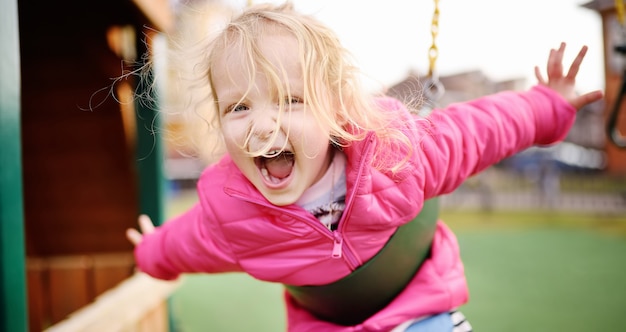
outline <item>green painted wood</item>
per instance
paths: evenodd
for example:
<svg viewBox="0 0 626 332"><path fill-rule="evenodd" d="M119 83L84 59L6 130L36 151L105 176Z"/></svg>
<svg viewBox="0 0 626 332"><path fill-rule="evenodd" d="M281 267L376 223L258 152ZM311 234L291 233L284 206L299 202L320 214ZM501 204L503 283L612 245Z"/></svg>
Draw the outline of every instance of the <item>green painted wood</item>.
<svg viewBox="0 0 626 332"><path fill-rule="evenodd" d="M28 327L27 318L27 311L25 265L24 222L21 155L20 88L20 63L17 0L0 0L0 50L0 118L0 297L0 331L27 331Z"/></svg>
<svg viewBox="0 0 626 332"><path fill-rule="evenodd" d="M153 72L154 68L151 68L144 79L138 80L135 89L139 97L136 99L137 149L136 153L138 170L140 213L148 215L156 225L163 224L165 217L164 201L165 179L163 170L164 158L163 145L161 131L161 119L158 115L158 97L155 92L154 76ZM137 40L138 54L146 54L145 43L141 40Z"/></svg>

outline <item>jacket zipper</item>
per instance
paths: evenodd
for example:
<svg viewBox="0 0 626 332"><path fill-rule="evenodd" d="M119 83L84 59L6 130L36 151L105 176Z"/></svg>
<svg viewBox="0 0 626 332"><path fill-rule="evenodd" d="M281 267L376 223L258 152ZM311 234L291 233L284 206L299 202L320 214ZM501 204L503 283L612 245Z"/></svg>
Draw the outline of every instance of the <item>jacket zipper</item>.
<svg viewBox="0 0 626 332"><path fill-rule="evenodd" d="M331 257L335 259L338 259L342 257L343 249L342 251L343 242L343 238L340 232L338 231L333 231L333 237L334 237L333 241L334 241ZM352 262L348 262L351 264L352 266ZM349 258L347 254L347 259ZM347 253L349 252L348 250Z"/></svg>
<svg viewBox="0 0 626 332"><path fill-rule="evenodd" d="M362 264L362 263L356 256L352 250L348 247L343 250L343 239L341 231L344 229L346 221L345 220L345 216L350 215L353 204L353 200L361 181L361 177L365 168L365 163L359 160L359 166L353 189L345 200L350 203L346 207L339 223L338 229L333 233L335 236L332 257L335 258L340 258L343 252L352 270L354 270ZM371 135L369 135L362 151L361 157L366 156L369 152L373 139Z"/></svg>

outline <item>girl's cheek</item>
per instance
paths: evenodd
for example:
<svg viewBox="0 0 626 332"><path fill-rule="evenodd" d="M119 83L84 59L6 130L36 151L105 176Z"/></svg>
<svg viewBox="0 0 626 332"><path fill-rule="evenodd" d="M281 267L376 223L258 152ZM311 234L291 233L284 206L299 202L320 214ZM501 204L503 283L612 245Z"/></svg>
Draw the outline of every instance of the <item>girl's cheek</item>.
<svg viewBox="0 0 626 332"><path fill-rule="evenodd" d="M306 156L314 158L318 156L326 153L329 146L329 141L321 137L318 137L314 139L308 140L309 143L305 143L300 146L302 146L302 150L306 152Z"/></svg>
<svg viewBox="0 0 626 332"><path fill-rule="evenodd" d="M222 124L221 128L222 134L225 140L232 141L236 141L240 135L236 125L231 122L233 121L224 121Z"/></svg>
<svg viewBox="0 0 626 332"><path fill-rule="evenodd" d="M228 126L223 126L221 130L222 130L222 136L227 148L232 151L232 149L242 144L237 144L237 140L236 136L234 136L232 132L229 128Z"/></svg>

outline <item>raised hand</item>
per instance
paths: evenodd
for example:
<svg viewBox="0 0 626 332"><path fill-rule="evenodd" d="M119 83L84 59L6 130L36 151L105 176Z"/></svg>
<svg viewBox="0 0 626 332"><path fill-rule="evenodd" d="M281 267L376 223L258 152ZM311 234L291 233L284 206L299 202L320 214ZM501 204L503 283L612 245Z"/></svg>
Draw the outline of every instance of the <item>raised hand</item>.
<svg viewBox="0 0 626 332"><path fill-rule="evenodd" d="M126 234L127 239L135 245L135 246L142 242L144 234L149 234L154 232L155 228L150 218L146 215L139 215L138 221L141 232L140 232L133 228L127 229Z"/></svg>
<svg viewBox="0 0 626 332"><path fill-rule="evenodd" d="M602 98L603 92L598 90L579 95L576 91L576 78L581 64L587 52L587 46L583 46L574 60L566 74L564 76L563 63L563 57L566 45L562 42L558 50L552 49L551 48L547 64L547 81L543 76L538 66L535 67L535 74L540 84L544 85L552 89L558 93L577 109L579 109L586 105Z"/></svg>

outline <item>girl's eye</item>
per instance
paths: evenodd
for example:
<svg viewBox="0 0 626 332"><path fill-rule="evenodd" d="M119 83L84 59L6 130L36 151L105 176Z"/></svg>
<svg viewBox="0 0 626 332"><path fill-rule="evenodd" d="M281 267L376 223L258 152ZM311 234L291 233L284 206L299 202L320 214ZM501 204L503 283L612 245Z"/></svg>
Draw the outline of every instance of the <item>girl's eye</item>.
<svg viewBox="0 0 626 332"><path fill-rule="evenodd" d="M288 104L293 104L302 103L302 99L298 97L292 96L287 98L286 97L285 103Z"/></svg>
<svg viewBox="0 0 626 332"><path fill-rule="evenodd" d="M228 106L226 109L226 113L235 112L237 112L249 110L249 108L247 105L243 104L235 104Z"/></svg>

